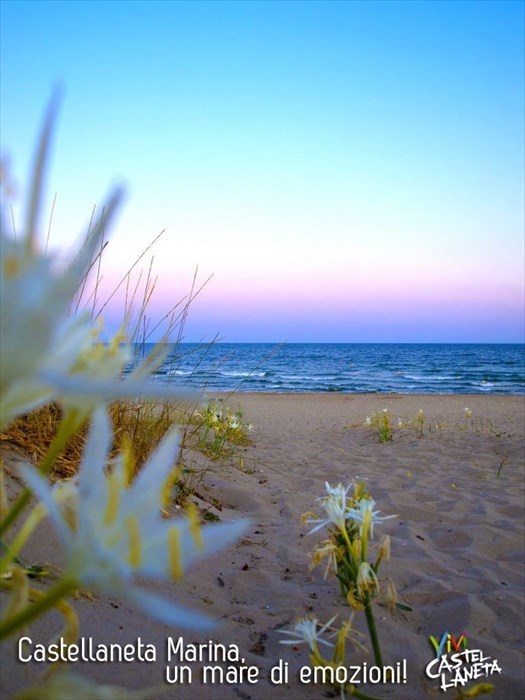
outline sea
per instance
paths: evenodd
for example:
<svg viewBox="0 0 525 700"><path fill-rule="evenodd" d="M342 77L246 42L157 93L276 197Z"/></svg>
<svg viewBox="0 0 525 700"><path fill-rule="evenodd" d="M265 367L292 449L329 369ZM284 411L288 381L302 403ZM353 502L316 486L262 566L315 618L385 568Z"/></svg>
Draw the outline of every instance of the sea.
<svg viewBox="0 0 525 700"><path fill-rule="evenodd" d="M423 394L525 394L525 344L373 344L285 343L280 345L263 343L216 343L210 344L179 343L169 346L168 358L155 374L154 381L169 382L205 391L230 392L318 393L322 392ZM126 369L130 372L151 350L153 344L135 345L134 361Z"/></svg>

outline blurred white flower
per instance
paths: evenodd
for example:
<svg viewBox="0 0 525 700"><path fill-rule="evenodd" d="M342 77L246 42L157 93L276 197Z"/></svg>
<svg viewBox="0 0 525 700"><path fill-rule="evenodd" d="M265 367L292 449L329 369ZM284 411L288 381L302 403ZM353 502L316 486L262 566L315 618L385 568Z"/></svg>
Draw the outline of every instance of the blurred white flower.
<svg viewBox="0 0 525 700"><path fill-rule="evenodd" d="M67 264L60 264L52 256L39 251L37 229L42 197L44 173L50 144L55 108L53 103L47 113L33 171L25 227L15 238L9 236L2 211L0 218L0 390L1 394L0 421L3 426L14 417L53 398L56 392L52 382L41 373L63 335L69 308L75 293L86 276L105 229L109 224L122 197L122 191L116 190L105 206L100 220L74 258ZM71 358L65 357L66 364L71 365Z"/></svg>
<svg viewBox="0 0 525 700"><path fill-rule="evenodd" d="M104 206L102 215L86 240L69 262L59 261L39 248L37 228L43 188L43 182L56 106L52 104L47 114L33 171L25 227L15 238L8 235L3 212L0 213L0 429L16 417L52 400L58 400L66 407L80 408L85 417L104 400L141 396L173 398L173 389L168 386L152 385L146 378L156 369L145 363L125 381L119 381L120 374L130 359L130 350L121 345L122 338L118 336L108 345L103 344L87 316L70 317L69 313L75 294L82 286L122 197L122 191L117 189Z"/></svg>
<svg viewBox="0 0 525 700"><path fill-rule="evenodd" d="M112 438L108 416L101 408L94 415L90 434L76 481L76 518L72 524L71 509L65 507L63 495L55 494L58 487L52 487L32 468L23 466L23 476L52 517L67 554L65 578L91 590L118 597L132 606L167 624L206 628L212 624L208 618L139 587L135 582L135 577L178 580L192 563L232 543L246 527L247 521L241 520L225 524L210 524L201 530L194 516L170 520L161 516L168 481L172 472L179 447L177 434L173 431L162 441L136 477L132 480L127 456L122 454L108 474L105 470Z"/></svg>
<svg viewBox="0 0 525 700"><path fill-rule="evenodd" d="M280 633L290 636L290 639L280 640L280 644L289 644L294 645L300 643L307 643L312 651L315 652L318 642L327 646L333 646L332 643L322 638L322 636L331 626L337 615L330 619L327 623L318 629L319 623L315 616L301 619L295 623L293 630L279 630Z"/></svg>

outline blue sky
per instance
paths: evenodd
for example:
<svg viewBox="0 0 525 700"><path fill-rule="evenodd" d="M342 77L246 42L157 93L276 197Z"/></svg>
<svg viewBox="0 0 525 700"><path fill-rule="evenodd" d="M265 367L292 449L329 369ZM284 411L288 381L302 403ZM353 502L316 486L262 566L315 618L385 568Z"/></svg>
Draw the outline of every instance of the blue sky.
<svg viewBox="0 0 525 700"><path fill-rule="evenodd" d="M227 341L436 342L524 342L524 7L523 2L430 2L23 2L1 1L1 141L19 194L12 205L17 219L22 208L31 156L43 111L56 84L63 88L42 228L45 233L52 199L57 192L51 239L54 247L72 246L85 227L94 205L101 206L112 185L125 182L128 197L115 225L105 260L101 296L108 295L141 251L162 229L166 230L154 249L157 286L149 311L156 319L188 291L197 264L201 281L214 275L192 306L185 330L186 340L212 339L217 333ZM107 312L108 329L116 326L119 300Z"/></svg>

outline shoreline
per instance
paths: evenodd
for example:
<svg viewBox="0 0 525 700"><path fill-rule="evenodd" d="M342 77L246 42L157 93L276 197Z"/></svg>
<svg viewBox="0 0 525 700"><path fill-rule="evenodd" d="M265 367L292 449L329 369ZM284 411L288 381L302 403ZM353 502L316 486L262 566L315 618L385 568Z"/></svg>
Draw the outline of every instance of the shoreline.
<svg viewBox="0 0 525 700"><path fill-rule="evenodd" d="M143 617L116 600L80 598L72 602L80 615L80 635L97 643L125 645L138 638L160 650L155 663L86 662L71 665L72 670L100 683L120 685L132 689L168 684L166 698L213 700L319 698L326 689L298 678L301 667L308 666L308 649L303 645L281 646L281 629L290 629L296 619L314 613L324 624L336 613L341 622L352 612L340 597L336 579L323 577L324 565L309 571L311 550L326 536L321 532L310 535L299 517L309 510L317 513L325 482L347 484L357 477L364 481L382 515L398 516L378 525L374 547L384 533L391 536L391 558L380 571L395 582L399 601L413 608L392 618L385 607L376 606L376 619L386 665L406 662L406 681L399 684L364 685L362 689L390 700L417 700L439 691L439 679L426 677L425 668L436 657L428 638L467 633L469 649L479 649L500 665L502 672L484 680L495 683L494 700L520 696L523 689L524 517L524 396L515 395L286 393L208 392L208 397L222 398L232 410L243 409L243 419L253 424L252 444L224 463L209 461L198 489L198 502L224 520L249 517L252 525L240 541L190 570L179 583L155 585L155 590L218 621L211 633L168 627ZM202 683L202 661L186 660L193 673L191 684L166 680L165 640L181 636L185 645L213 642L236 645L247 666L259 668L258 681ZM17 662L13 643L2 644L1 690L7 698L28 684L28 671L41 672L44 665ZM55 535L44 522L23 553L24 558L60 565ZM364 422L367 416L388 407L393 419L394 440L383 444ZM61 626L53 614L36 623L30 634L35 643L47 641ZM399 428L396 421L412 419L421 408L426 423L422 438L410 427ZM271 683L271 669L280 661L289 664L290 676L288 683ZM348 665L372 666L373 660L348 645ZM353 618L359 633L366 633L362 614ZM8 494L16 488L16 482L7 480ZM465 420L465 406L471 410L471 423ZM358 639L370 647L366 634ZM220 507L210 508L216 498Z"/></svg>

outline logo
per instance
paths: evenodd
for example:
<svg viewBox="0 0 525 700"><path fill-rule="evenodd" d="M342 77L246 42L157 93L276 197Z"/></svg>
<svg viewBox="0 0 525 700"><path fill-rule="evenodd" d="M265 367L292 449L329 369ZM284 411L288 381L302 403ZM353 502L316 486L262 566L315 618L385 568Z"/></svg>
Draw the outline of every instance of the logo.
<svg viewBox="0 0 525 700"><path fill-rule="evenodd" d="M428 678L439 679L441 691L446 691L450 688L464 687L468 682L487 678L496 673L502 673L497 660L485 655L481 649L468 648L467 643L468 637L466 631L455 637L447 631L439 637L429 636L430 642L435 652L435 658L426 665L426 674Z"/></svg>

